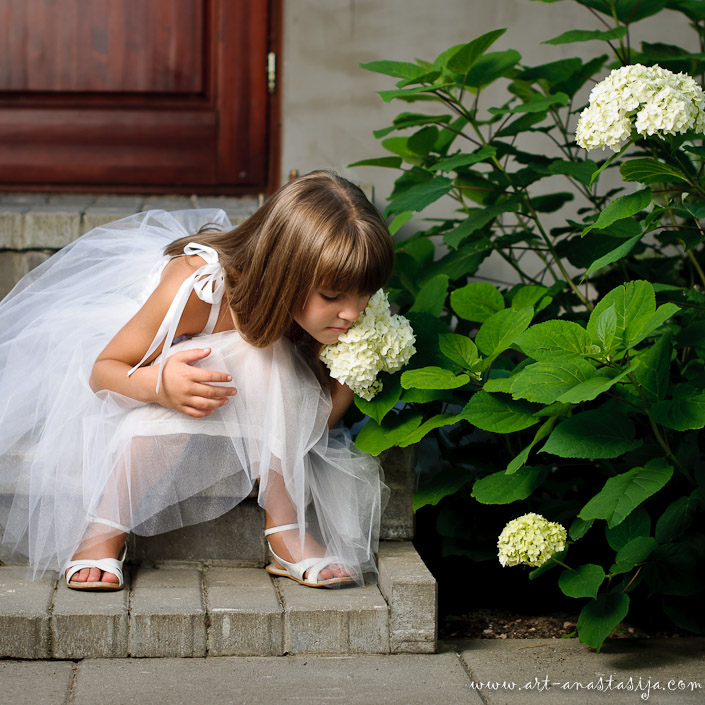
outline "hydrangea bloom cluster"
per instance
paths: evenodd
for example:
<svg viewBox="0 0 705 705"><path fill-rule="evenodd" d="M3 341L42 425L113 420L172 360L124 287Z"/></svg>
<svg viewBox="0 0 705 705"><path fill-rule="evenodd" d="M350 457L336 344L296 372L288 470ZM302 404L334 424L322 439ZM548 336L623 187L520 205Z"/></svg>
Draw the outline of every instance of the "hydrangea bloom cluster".
<svg viewBox="0 0 705 705"><path fill-rule="evenodd" d="M576 142L586 150L609 147L617 153L621 141L629 139L633 128L641 135L663 137L667 135L682 134L690 130L700 133L705 132L705 95L702 89L691 77L684 73L675 74L656 65L649 67L636 64L613 70L607 77L593 88L589 98L589 105L581 113L576 132Z"/></svg>
<svg viewBox="0 0 705 705"><path fill-rule="evenodd" d="M539 567L549 560L554 554L564 550L567 537L566 529L558 523L550 522L542 516L535 513L528 513L507 523L500 535L498 540L499 560L503 566L514 566L523 564L535 567Z"/></svg>
<svg viewBox="0 0 705 705"><path fill-rule="evenodd" d="M414 345L415 339L413 331L408 320L402 316L391 314L386 293L380 289L370 299L366 309L350 330L341 335L337 343L324 347L319 358L327 365L333 378L347 385L359 396L369 401L382 389L382 383L376 379L379 371L395 372L405 365L416 351Z"/></svg>

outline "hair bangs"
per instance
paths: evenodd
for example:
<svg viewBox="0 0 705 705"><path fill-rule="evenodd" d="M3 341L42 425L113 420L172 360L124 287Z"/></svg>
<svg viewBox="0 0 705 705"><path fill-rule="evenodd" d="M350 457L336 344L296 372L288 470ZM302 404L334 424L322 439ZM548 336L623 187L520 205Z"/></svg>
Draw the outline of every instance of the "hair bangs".
<svg viewBox="0 0 705 705"><path fill-rule="evenodd" d="M326 288L336 291L352 291L362 293L373 293L384 286L391 273L394 259L394 251L390 236L384 231L376 237L364 237L355 229L351 228L328 241L320 254L314 279L314 286Z"/></svg>

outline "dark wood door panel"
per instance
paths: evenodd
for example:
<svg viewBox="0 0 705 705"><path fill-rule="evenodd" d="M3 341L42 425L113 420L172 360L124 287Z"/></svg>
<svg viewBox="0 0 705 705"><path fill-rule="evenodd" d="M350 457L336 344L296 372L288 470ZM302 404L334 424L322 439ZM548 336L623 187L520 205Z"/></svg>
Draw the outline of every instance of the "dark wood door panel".
<svg viewBox="0 0 705 705"><path fill-rule="evenodd" d="M0 91L76 92L95 91L106 92L200 92L203 88L203 68L206 10L207 0L4 0L0 5Z"/></svg>
<svg viewBox="0 0 705 705"><path fill-rule="evenodd" d="M195 173L201 181L217 182L216 162L212 156L217 146L217 125L214 113L203 111L165 111L123 110L119 112L98 110L54 109L50 111L18 110L8 117L0 112L0 142L3 146L1 160L4 171L22 171L22 179L27 182L67 184L87 181L127 185L137 180L145 184L183 185L193 183ZM106 139L105 126L108 122L111 127L110 140Z"/></svg>
<svg viewBox="0 0 705 705"><path fill-rule="evenodd" d="M279 0L0 0L0 188L76 188L108 190L112 187L223 191L262 190L268 182L270 126L266 68L270 41L271 6Z"/></svg>

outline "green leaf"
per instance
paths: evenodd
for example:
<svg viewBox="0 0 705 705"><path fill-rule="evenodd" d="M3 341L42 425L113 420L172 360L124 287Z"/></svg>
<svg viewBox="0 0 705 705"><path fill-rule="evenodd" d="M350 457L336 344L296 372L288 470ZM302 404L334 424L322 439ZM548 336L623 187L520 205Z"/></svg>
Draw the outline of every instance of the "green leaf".
<svg viewBox="0 0 705 705"><path fill-rule="evenodd" d="M388 227L390 235L394 236L400 229L402 227L413 218L413 211L406 211L396 215L393 220Z"/></svg>
<svg viewBox="0 0 705 705"><path fill-rule="evenodd" d="M656 312L654 288L649 282L637 280L617 287L604 296L595 307L590 316L587 327L588 336L596 342L600 340L600 316L613 305L616 316L616 324L614 336L626 348L630 348L640 342L665 320L672 315L677 308L670 304L664 304Z"/></svg>
<svg viewBox="0 0 705 705"><path fill-rule="evenodd" d="M514 67L521 59L521 54L515 50L511 49L509 50L485 54L477 60L467 74L465 83L466 87L478 88L486 86L490 84L499 78L508 75Z"/></svg>
<svg viewBox="0 0 705 705"><path fill-rule="evenodd" d="M496 153L496 149L491 146L484 146L476 152L468 154L464 153L456 154L441 160L429 168L430 171L440 171L447 172L452 171L478 163L492 158Z"/></svg>
<svg viewBox="0 0 705 705"><path fill-rule="evenodd" d="M420 426L423 418L421 413L408 416L401 416L401 421L394 427L383 426L372 420L368 421L357 435L355 439L356 446L361 450L375 456L383 451L396 445L399 440L409 435L411 431Z"/></svg>
<svg viewBox="0 0 705 705"><path fill-rule="evenodd" d="M496 395L491 395L483 391L479 391L473 395L461 414L466 421L483 430L498 433L512 433L532 426L540 421L532 415L533 408L524 402L514 401L507 397L500 397Z"/></svg>
<svg viewBox="0 0 705 705"><path fill-rule="evenodd" d="M658 546L658 542L652 537L641 536L631 540L617 552L615 562L610 569L610 573L615 574L628 572L634 568L636 564L644 562L649 556Z"/></svg>
<svg viewBox="0 0 705 705"><path fill-rule="evenodd" d="M400 398L402 391L398 375L386 377L382 391L375 396L372 400L368 401L361 398L356 395L354 398L355 405L362 413L370 417L380 425L384 417L396 405Z"/></svg>
<svg viewBox="0 0 705 705"><path fill-rule="evenodd" d="M681 541L661 545L651 554L651 559L645 568L645 578L651 592L666 595L684 596L700 594L702 599L703 583L695 566L702 565L703 560L702 539L702 533L699 537L691 536Z"/></svg>
<svg viewBox="0 0 705 705"><path fill-rule="evenodd" d="M499 130L495 136L500 137L514 136L523 132L532 131L532 126L541 122L547 117L547 113L526 113Z"/></svg>
<svg viewBox="0 0 705 705"><path fill-rule="evenodd" d="M656 14L666 7L667 0L619 0L616 2L601 0L580 0L581 4L594 9L607 15L612 20L615 14L620 23L627 25Z"/></svg>
<svg viewBox="0 0 705 705"><path fill-rule="evenodd" d="M360 67L366 70L394 77L402 78L406 79L421 75L427 72L425 68L414 63L406 62L382 60L383 61L376 61L360 64Z"/></svg>
<svg viewBox="0 0 705 705"><path fill-rule="evenodd" d="M426 94L449 89L454 87L454 83L449 82L442 84L435 84L431 86L422 85L415 88L407 88L378 91L384 102L388 103L395 99L413 99Z"/></svg>
<svg viewBox="0 0 705 705"><path fill-rule="evenodd" d="M475 338L475 343L480 351L488 357L492 359L511 346L515 340L529 325L534 315L532 307L528 307L517 312L511 309L504 309L493 314L483 322Z"/></svg>
<svg viewBox="0 0 705 705"><path fill-rule="evenodd" d="M596 495L583 507L578 516L584 519L598 518L605 519L610 527L614 527L620 523L638 506L649 497L659 491L671 478L674 469L662 458L653 458L643 467L637 467L607 480L602 490Z"/></svg>
<svg viewBox="0 0 705 705"><path fill-rule="evenodd" d="M452 292L450 298L451 309L462 319L482 323L495 313L505 308L503 296L495 287L487 282L472 282L467 285Z"/></svg>
<svg viewBox="0 0 705 705"><path fill-rule="evenodd" d="M626 517L626 519L619 524L611 528L607 526L605 528L605 537L610 547L616 552L622 548L634 538L645 536L649 536L651 531L651 519L649 514L643 506L639 506Z"/></svg>
<svg viewBox="0 0 705 705"><path fill-rule="evenodd" d="M664 323L682 309L673 303L665 303L659 307L646 322L641 324L638 328L635 326L630 329L628 328L627 333L631 335L631 345L635 345L641 342L655 332Z"/></svg>
<svg viewBox="0 0 705 705"><path fill-rule="evenodd" d="M536 362L526 367L517 375L513 379L511 390L513 398L519 398L538 403L550 404L558 400L562 395L596 374L594 366L589 362L580 358L561 359L550 362Z"/></svg>
<svg viewBox="0 0 705 705"><path fill-rule="evenodd" d="M546 171L550 174L557 175L565 175L575 179L586 186L590 184L592 175L597 168L597 164L593 161L588 159L581 161L576 161L556 160L552 162L546 167Z"/></svg>
<svg viewBox="0 0 705 705"><path fill-rule="evenodd" d="M574 198L573 194L569 192L558 192L543 196L534 197L530 200L535 211L542 213L550 213L558 211L567 203L573 200Z"/></svg>
<svg viewBox="0 0 705 705"><path fill-rule="evenodd" d="M450 370L434 366L429 366L424 368L413 370L409 370L402 373L401 380L402 388L407 389L413 388L422 389L454 389L463 386L469 382L469 376L465 374L456 375Z"/></svg>
<svg viewBox="0 0 705 705"><path fill-rule="evenodd" d="M604 393L630 374L634 366L631 366L613 378L598 375L580 383L560 396L556 401L567 403L574 404L595 399L599 395Z"/></svg>
<svg viewBox="0 0 705 705"><path fill-rule="evenodd" d="M584 536L594 523L594 520L586 521L576 517L573 521L568 531L568 535L573 541L577 541Z"/></svg>
<svg viewBox="0 0 705 705"><path fill-rule="evenodd" d="M605 578L604 570L600 566L593 564L585 564L573 570L566 570L561 573L558 582L559 587L564 594L570 597L577 598L581 598L585 597L596 598L599 589Z"/></svg>
<svg viewBox="0 0 705 705"><path fill-rule="evenodd" d="M556 45L597 40L606 41L623 37L627 32L627 28L623 26L604 31L600 30L573 30L565 32L558 36L544 42L546 44Z"/></svg>
<svg viewBox="0 0 705 705"><path fill-rule="evenodd" d="M615 305L611 304L606 308L596 315L594 331L596 337L601 344L604 350L609 350L611 346L617 331L617 315Z"/></svg>
<svg viewBox="0 0 705 705"><path fill-rule="evenodd" d="M420 441L431 431L441 427L455 424L463 418L459 415L455 414L439 414L432 417L413 430L406 436L398 440L397 443L400 447L407 447L415 444Z"/></svg>
<svg viewBox="0 0 705 705"><path fill-rule="evenodd" d="M676 387L672 400L666 400L656 403L651 407L650 414L652 420L658 424L677 431L682 431L700 429L705 426L705 393L690 385L684 384Z"/></svg>
<svg viewBox="0 0 705 705"><path fill-rule="evenodd" d="M598 410L592 410L577 414L561 422L552 433L540 452L550 453L565 458L614 458L641 446L642 442L634 439L634 426L628 417L616 414L606 414ZM581 518L593 518L588 515Z"/></svg>
<svg viewBox="0 0 705 705"><path fill-rule="evenodd" d="M393 121L393 126L390 128L386 128L382 131L375 131L373 134L378 138L382 137L388 134L387 130L400 130L428 124L449 123L452 119L452 115L431 115L416 113L402 112Z"/></svg>
<svg viewBox="0 0 705 705"><path fill-rule="evenodd" d="M379 158L374 158L362 160L349 164L348 167L373 166L398 169L401 168L402 160L400 157L383 157Z"/></svg>
<svg viewBox="0 0 705 705"><path fill-rule="evenodd" d="M496 218L510 212L515 212L519 209L519 205L517 201L504 201L497 205L489 206L479 209L471 210L465 220L455 229L445 234L443 240L450 248L457 248L462 241L478 230L482 228Z"/></svg>
<svg viewBox="0 0 705 705"><path fill-rule="evenodd" d="M472 495L481 504L506 504L527 498L542 484L548 474L548 468L542 467L525 467L513 474L508 474L500 472L489 475L479 479L473 484Z"/></svg>
<svg viewBox="0 0 705 705"><path fill-rule="evenodd" d="M478 359L478 351L476 345L466 336L455 334L444 334L439 337L439 346L442 353L451 360L460 366L469 370L473 370Z"/></svg>
<svg viewBox="0 0 705 705"><path fill-rule="evenodd" d="M655 529L655 538L660 543L664 543L680 537L693 522L701 504L696 492L694 492L687 496L681 497L671 503L658 520Z"/></svg>
<svg viewBox="0 0 705 705"><path fill-rule="evenodd" d="M455 467L451 467L442 470L434 475L429 482L419 486L414 494L413 501L413 511L415 512L427 505L436 506L440 500L447 496L454 494L470 480L471 476L466 469Z"/></svg>
<svg viewBox="0 0 705 705"><path fill-rule="evenodd" d="M610 203L599 215L596 221L585 228L582 233L583 236L587 235L592 229L597 228L603 229L617 221L626 218L631 217L648 206L651 202L651 189L645 188L634 193L619 197Z"/></svg>
<svg viewBox="0 0 705 705"><path fill-rule="evenodd" d="M586 354L588 349L588 340L586 330L575 322L560 320L551 320L531 326L516 339L516 343L526 355L538 361L550 361L562 358L568 358Z"/></svg>
<svg viewBox="0 0 705 705"><path fill-rule="evenodd" d="M511 305L514 311L518 311L529 306L534 306L545 297L545 294L550 290L546 287L535 285L525 285L515 290L511 297ZM549 295L547 298L549 303L552 299Z"/></svg>
<svg viewBox="0 0 705 705"><path fill-rule="evenodd" d="M449 282L447 275L438 275L424 283L415 298L413 306L409 310L409 312L418 313L428 313L438 317L444 308Z"/></svg>
<svg viewBox="0 0 705 705"><path fill-rule="evenodd" d="M531 443L520 452L508 465L506 469L506 474L511 474L515 472L525 464L531 451L535 445L549 435L553 428L556 422L556 417L550 417L543 423L536 433Z"/></svg>
<svg viewBox="0 0 705 705"><path fill-rule="evenodd" d="M587 603L581 611L577 625L579 640L599 652L602 644L612 631L626 616L629 610L629 596L617 590L612 592L603 594Z"/></svg>
<svg viewBox="0 0 705 705"><path fill-rule="evenodd" d="M582 61L578 58L564 58L559 60L535 66L528 67L522 71L517 75L516 80L520 82L539 83L542 91L546 89L546 84L552 85L563 84L567 81L571 80L575 75L583 66ZM513 87L518 94L522 94L520 87L515 84Z"/></svg>
<svg viewBox="0 0 705 705"><path fill-rule="evenodd" d="M653 159L645 158L633 159L622 163L619 168L622 178L628 182L639 182L645 184L650 184L658 182L666 182L676 180L688 182L688 178L681 170L674 166Z"/></svg>
<svg viewBox="0 0 705 705"><path fill-rule="evenodd" d="M447 68L454 73L466 74L469 70L496 40L506 32L506 29L498 29L486 33L466 44L461 47L447 60Z"/></svg>
<svg viewBox="0 0 705 705"><path fill-rule="evenodd" d="M631 238L616 248L604 255L600 257L592 263L583 276L583 280L595 272L604 267L620 260L627 256L633 248L642 238L644 234L642 233Z"/></svg>
<svg viewBox="0 0 705 705"><path fill-rule="evenodd" d="M669 384L669 370L671 361L672 349L671 340L668 334L658 339L656 343L647 349L641 352L637 358L638 363L634 372L634 378L640 389L640 395L650 403L658 402L664 398Z"/></svg>
<svg viewBox="0 0 705 705"><path fill-rule="evenodd" d="M498 115L522 113L544 113L550 108L557 105L564 106L570 104L570 98L564 93L559 92L552 95L543 95L539 93L533 94L529 100L523 103L514 106L510 108L489 108L488 110L491 114Z"/></svg>
<svg viewBox="0 0 705 705"><path fill-rule="evenodd" d="M529 572L529 579L534 580L550 570L556 568L560 565L557 561L564 563L568 552L569 543L564 550L551 556L551 560L546 561L539 567L534 569Z"/></svg>
<svg viewBox="0 0 705 705"><path fill-rule="evenodd" d="M445 177L437 176L431 180L412 186L391 201L386 210L385 214L400 214L406 211L411 211L418 212L448 193L449 193L453 186L453 181Z"/></svg>

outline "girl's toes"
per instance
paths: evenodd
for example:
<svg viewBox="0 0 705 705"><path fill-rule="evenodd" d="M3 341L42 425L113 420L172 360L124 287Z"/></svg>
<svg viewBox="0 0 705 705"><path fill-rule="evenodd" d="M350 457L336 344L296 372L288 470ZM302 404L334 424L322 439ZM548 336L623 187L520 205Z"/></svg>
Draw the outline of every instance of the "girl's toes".
<svg viewBox="0 0 705 705"><path fill-rule="evenodd" d="M115 575L111 573L105 572L102 577L102 581L106 583L115 583L115 584L119 583L118 577Z"/></svg>
<svg viewBox="0 0 705 705"><path fill-rule="evenodd" d="M101 578L101 573L100 569L96 568L91 568L88 575L87 582L100 582Z"/></svg>
<svg viewBox="0 0 705 705"><path fill-rule="evenodd" d="M89 569L83 569L75 573L71 578L71 582L86 582L89 573Z"/></svg>

